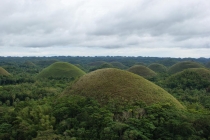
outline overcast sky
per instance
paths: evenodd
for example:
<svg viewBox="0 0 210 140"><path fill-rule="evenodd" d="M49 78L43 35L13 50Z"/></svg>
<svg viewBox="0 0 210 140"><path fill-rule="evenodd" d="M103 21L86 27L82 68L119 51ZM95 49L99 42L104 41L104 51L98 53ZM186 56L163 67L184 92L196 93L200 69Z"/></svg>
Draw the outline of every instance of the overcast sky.
<svg viewBox="0 0 210 140"><path fill-rule="evenodd" d="M168 1L164 0L0 0L0 56L51 56L55 55L86 56L147 56L170 57L210 57L210 0L172 0Z"/></svg>

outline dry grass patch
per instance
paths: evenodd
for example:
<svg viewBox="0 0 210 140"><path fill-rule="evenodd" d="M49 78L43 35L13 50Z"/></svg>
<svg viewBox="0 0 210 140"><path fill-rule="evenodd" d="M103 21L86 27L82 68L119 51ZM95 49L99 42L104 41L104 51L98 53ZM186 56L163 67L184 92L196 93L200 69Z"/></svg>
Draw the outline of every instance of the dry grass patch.
<svg viewBox="0 0 210 140"><path fill-rule="evenodd" d="M74 83L71 87L67 88L64 92L65 95L73 94L74 95L80 95L93 98L99 101L102 105L106 104L110 101L115 101L122 104L133 103L141 101L144 102L149 105L154 103L165 102L169 103L177 107L178 108L183 108L183 106L171 95L160 87L147 80L142 77L127 71L117 69L113 68L108 68L106 69L102 69L94 71L83 76Z"/></svg>

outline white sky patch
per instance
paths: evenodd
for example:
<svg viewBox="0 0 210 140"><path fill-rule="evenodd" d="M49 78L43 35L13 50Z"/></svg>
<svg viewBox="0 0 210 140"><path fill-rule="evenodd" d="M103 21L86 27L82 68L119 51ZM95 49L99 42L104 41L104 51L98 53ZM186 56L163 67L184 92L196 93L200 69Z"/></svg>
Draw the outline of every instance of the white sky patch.
<svg viewBox="0 0 210 140"><path fill-rule="evenodd" d="M44 56L53 55L76 55L81 56L85 55L98 56L103 55L140 56L144 56L175 57L209 57L210 49L210 1L206 0L192 0L188 1L176 0L170 0L170 3L165 1L157 0L99 0L79 0L75 1L63 0L59 1L55 0L20 0L16 1L12 0L0 0L0 16L1 20L0 25L0 56L11 55L11 56L34 55Z"/></svg>

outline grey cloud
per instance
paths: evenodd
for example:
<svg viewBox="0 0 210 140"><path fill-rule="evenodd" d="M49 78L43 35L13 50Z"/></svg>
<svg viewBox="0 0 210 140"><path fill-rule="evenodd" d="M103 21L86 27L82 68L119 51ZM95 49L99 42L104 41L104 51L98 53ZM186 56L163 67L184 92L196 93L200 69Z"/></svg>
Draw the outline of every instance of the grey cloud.
<svg viewBox="0 0 210 140"><path fill-rule="evenodd" d="M122 36L129 36L136 33L140 37L146 34L153 36L161 36L168 35L174 38L174 43L192 38L200 37L201 36L210 37L210 26L207 24L210 19L209 15L210 13L206 6L201 4L204 1L198 3L194 1L193 3L177 1L181 4L176 3L175 6L171 4L165 3L160 4L156 1L152 1L152 2L145 4L137 6L132 7L133 9L118 11L114 14L109 14L102 18L97 21L97 28L89 34L100 35L104 35L109 36L115 34ZM198 47L206 47L202 43ZM203 15L205 9L206 15ZM156 4L159 5L159 6L154 5ZM165 7L168 6L168 8Z"/></svg>
<svg viewBox="0 0 210 140"><path fill-rule="evenodd" d="M131 1L111 0L113 1L105 0L100 1L94 0L86 1L82 0L74 1L65 0L61 1L49 0L36 0L27 0L18 1L9 0L0 2L0 18L2 19L0 23L0 47L24 47L33 48L56 47L74 47L103 48L108 49L133 48L137 49L142 48L181 48L209 48L210 40L210 11L210 2L205 0L193 0L189 1L173 0L169 2L158 0L135 0Z"/></svg>

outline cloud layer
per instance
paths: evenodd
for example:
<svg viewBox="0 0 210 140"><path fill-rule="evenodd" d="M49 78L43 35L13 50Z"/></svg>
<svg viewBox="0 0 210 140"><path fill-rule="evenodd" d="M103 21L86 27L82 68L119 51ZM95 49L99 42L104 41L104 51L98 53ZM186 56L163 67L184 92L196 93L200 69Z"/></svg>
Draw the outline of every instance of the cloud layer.
<svg viewBox="0 0 210 140"><path fill-rule="evenodd" d="M38 50L45 55L53 55L55 52L42 52L48 50L45 48L50 48L49 50L63 50L66 54L65 50L72 50L72 52L79 50L85 50L81 55L128 55L132 55L132 49L139 53L146 49L150 52L154 52L157 50L171 50L175 51L182 50L190 52L197 50L206 50L210 52L210 2L207 0L192 0L188 1L174 0L169 1L155 0L134 0L130 1L126 0L79 0L75 1L63 0L59 1L55 0L17 0L19 1L9 0L5 1L0 0L0 48L2 51L0 55L8 55L12 54L21 55L21 49L26 51L23 55L37 55L33 50ZM210 55L205 55L201 54L199 56L210 57ZM62 55L62 51L59 51L57 55ZM189 53L188 56L196 56ZM69 55L75 55L70 52ZM104 54L99 51L106 52ZM164 57L166 55L162 53ZM129 52L125 50L130 50Z"/></svg>

